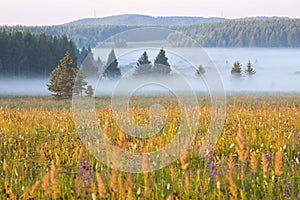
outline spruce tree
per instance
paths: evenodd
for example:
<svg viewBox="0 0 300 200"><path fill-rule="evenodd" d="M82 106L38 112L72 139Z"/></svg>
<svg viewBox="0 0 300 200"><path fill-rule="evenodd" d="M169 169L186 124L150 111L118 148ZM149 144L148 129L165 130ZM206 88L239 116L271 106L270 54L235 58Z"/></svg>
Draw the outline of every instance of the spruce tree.
<svg viewBox="0 0 300 200"><path fill-rule="evenodd" d="M148 56L146 50L138 60L137 65L137 67L135 69L134 75L149 75L152 71L152 67L151 63L148 58Z"/></svg>
<svg viewBox="0 0 300 200"><path fill-rule="evenodd" d="M114 50L112 49L110 53L109 54L107 61L106 68L103 74L103 76L111 79L119 78L121 76L121 72L119 68L118 69L118 65L117 58L116 58Z"/></svg>
<svg viewBox="0 0 300 200"><path fill-rule="evenodd" d="M58 67L53 70L50 76L49 80L49 84L47 84L48 90L52 92L53 93L52 95L59 98L70 98L72 97L73 89L74 84L75 84L81 88L86 84L84 80L84 78L77 78L77 80L75 80L79 69L75 64L72 58L71 57L69 52L67 52L64 57L63 59L59 60L59 62ZM80 89L78 89L78 93L82 93Z"/></svg>
<svg viewBox="0 0 300 200"><path fill-rule="evenodd" d="M234 62L234 64L231 70L231 74L237 76L241 76L242 74L241 75L242 71L241 66L242 66L239 61L235 61L237 62Z"/></svg>
<svg viewBox="0 0 300 200"><path fill-rule="evenodd" d="M252 75L256 73L257 72L253 69L252 64L250 61L248 61L245 72L247 73L245 74Z"/></svg>
<svg viewBox="0 0 300 200"><path fill-rule="evenodd" d="M168 59L165 54L165 51L162 49L161 48L158 54L155 59L153 69L153 73L159 75L166 75L170 74L171 70L170 64L168 63Z"/></svg>

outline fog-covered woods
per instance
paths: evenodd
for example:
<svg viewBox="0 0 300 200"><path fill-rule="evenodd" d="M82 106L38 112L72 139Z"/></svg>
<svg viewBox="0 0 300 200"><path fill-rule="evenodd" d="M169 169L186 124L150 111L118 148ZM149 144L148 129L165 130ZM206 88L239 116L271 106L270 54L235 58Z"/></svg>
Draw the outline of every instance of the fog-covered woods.
<svg viewBox="0 0 300 200"><path fill-rule="evenodd" d="M272 19L261 19L227 20L219 22L205 22L192 25L168 25L159 26L183 32L195 40L189 40L185 37L172 33L168 38L171 43L175 46L184 47L190 47L199 44L204 47L300 47L300 19L270 18ZM11 27L5 26L1 27L7 30L29 30L34 34L39 34L44 31L46 34L60 36L58 35L66 34L80 49L84 46L96 47L99 43L106 40L111 36L124 31L140 27L145 27L145 25L96 25L83 24L79 25L66 25L54 26L32 27L17 26Z"/></svg>

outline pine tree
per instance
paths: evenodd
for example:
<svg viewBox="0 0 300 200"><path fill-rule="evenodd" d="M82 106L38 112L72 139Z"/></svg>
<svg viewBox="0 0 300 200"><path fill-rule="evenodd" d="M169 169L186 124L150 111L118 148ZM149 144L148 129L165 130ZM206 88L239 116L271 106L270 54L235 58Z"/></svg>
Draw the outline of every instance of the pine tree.
<svg viewBox="0 0 300 200"><path fill-rule="evenodd" d="M252 75L256 73L257 72L253 69L252 64L250 61L248 61L245 72L249 75Z"/></svg>
<svg viewBox="0 0 300 200"><path fill-rule="evenodd" d="M165 54L165 51L162 49L161 48L156 58L155 59L153 69L153 73L159 75L166 75L170 74L171 70L170 64L168 63L168 59Z"/></svg>
<svg viewBox="0 0 300 200"><path fill-rule="evenodd" d="M94 93L94 90L91 85L88 85L86 91L85 92L88 97L92 97Z"/></svg>
<svg viewBox="0 0 300 200"><path fill-rule="evenodd" d="M137 65L137 67L135 69L134 75L149 75L152 71L152 67L151 63L148 58L148 56L146 50L138 60Z"/></svg>
<svg viewBox="0 0 300 200"><path fill-rule="evenodd" d="M108 57L105 72L104 70L103 76L111 79L119 78L121 76L121 72L119 68L118 69L118 65L117 58L116 58L114 50L112 49Z"/></svg>
<svg viewBox="0 0 300 200"><path fill-rule="evenodd" d="M64 57L63 59L59 60L59 64L58 67L53 70L50 76L49 80L50 84L47 84L48 90L52 92L54 97L63 98L71 98L72 96L73 91L73 87L75 83L75 79L79 69L75 64L69 52L67 52ZM84 82L84 78L77 78L76 83L77 85L81 86L85 84ZM81 93L80 89L78 92Z"/></svg>
<svg viewBox="0 0 300 200"><path fill-rule="evenodd" d="M199 65L198 69L196 71L196 75L199 76L205 74L206 71L202 65Z"/></svg>
<svg viewBox="0 0 300 200"><path fill-rule="evenodd" d="M242 71L241 66L242 66L239 61L235 61L237 62L234 62L234 64L231 70L231 74L237 76L241 76L242 74L241 75Z"/></svg>

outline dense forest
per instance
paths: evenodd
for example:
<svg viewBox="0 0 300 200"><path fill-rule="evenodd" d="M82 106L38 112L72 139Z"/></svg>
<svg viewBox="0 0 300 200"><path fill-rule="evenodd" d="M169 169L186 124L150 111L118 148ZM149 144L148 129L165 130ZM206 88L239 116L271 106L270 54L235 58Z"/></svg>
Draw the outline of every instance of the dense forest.
<svg viewBox="0 0 300 200"><path fill-rule="evenodd" d="M35 35L28 31L23 32L21 31L8 31L2 30L0 33L0 76L28 77L37 76L41 76L48 77L50 72L56 67L59 61L65 54L68 51L72 57L76 60L77 58L77 48L75 44L66 37L66 35L58 36L50 36L42 33Z"/></svg>
<svg viewBox="0 0 300 200"><path fill-rule="evenodd" d="M208 47L300 47L300 19L282 19L278 20L234 20L222 22L210 23L204 23L190 26L178 27L177 30L184 33L197 41L201 46ZM179 46L187 46L196 45L186 39L180 41ZM179 41L174 36L169 36L169 38L176 42Z"/></svg>
<svg viewBox="0 0 300 200"><path fill-rule="evenodd" d="M221 22L206 22L193 25L161 26L157 26L168 28L180 32L182 32L192 38L183 37L177 33L171 33L167 39L175 46L184 47L200 46L205 47L300 47L300 19L270 18L268 19L256 19L252 20L248 19L240 20L228 20ZM18 30L25 31L29 30L34 34L40 34L42 31L49 35L59 36L65 34L80 48L84 46L96 47L100 43L106 40L111 36L124 31L145 26L131 25L62 25L58 26L48 26L37 27L14 26L13 27L5 26L1 27L7 30Z"/></svg>

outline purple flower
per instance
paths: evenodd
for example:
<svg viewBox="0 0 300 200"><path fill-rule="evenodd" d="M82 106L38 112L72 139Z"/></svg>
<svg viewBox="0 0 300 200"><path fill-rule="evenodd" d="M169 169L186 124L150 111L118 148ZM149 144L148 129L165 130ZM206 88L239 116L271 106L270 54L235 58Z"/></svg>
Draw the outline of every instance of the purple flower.
<svg viewBox="0 0 300 200"><path fill-rule="evenodd" d="M214 162L211 162L211 169L213 170L215 167Z"/></svg>

